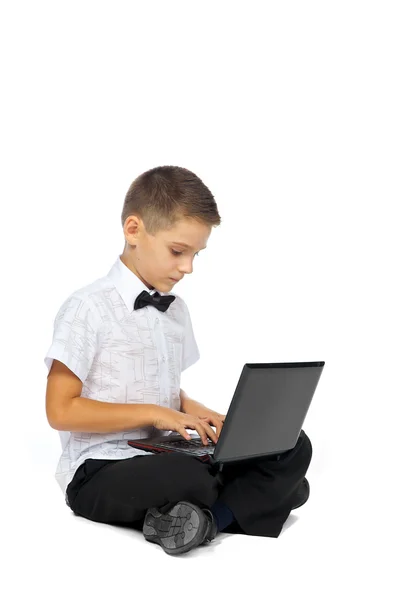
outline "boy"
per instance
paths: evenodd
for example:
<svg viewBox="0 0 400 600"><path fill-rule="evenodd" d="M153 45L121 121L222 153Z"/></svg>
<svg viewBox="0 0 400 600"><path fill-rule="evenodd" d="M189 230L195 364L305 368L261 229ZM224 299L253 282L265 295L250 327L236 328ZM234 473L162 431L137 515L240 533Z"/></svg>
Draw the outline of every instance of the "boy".
<svg viewBox="0 0 400 600"><path fill-rule="evenodd" d="M225 466L221 474L193 457L176 453L155 454L130 447L126 440L176 432L189 439L188 429L196 430L205 444L218 439L225 417L190 398L180 387L180 373L200 358L187 306L181 297L170 293L176 282L192 272L194 256L206 248L212 228L221 222L214 196L195 174L181 167L165 166L149 170L135 179L126 195L121 218L125 240L124 250L107 275L76 291L63 303L55 319L53 341L44 361L49 370L46 394L46 413L50 426L60 432L63 449L55 475L73 513L94 521L126 525L142 530L146 540L159 544L167 554L178 555L213 540L219 530L277 537L291 510L307 501L309 488L305 475L311 460L311 442L302 430L295 448L281 455Z"/></svg>

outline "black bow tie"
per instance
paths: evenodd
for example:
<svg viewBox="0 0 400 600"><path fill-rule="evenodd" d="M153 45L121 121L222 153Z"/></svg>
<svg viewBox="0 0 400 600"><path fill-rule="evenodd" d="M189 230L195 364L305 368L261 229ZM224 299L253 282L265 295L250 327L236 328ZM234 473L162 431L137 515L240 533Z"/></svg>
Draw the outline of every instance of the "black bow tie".
<svg viewBox="0 0 400 600"><path fill-rule="evenodd" d="M136 299L134 305L134 310L150 305L154 306L154 307L163 312L167 310L169 306L175 299L175 295L171 295L161 296L157 291L151 296L145 289Z"/></svg>

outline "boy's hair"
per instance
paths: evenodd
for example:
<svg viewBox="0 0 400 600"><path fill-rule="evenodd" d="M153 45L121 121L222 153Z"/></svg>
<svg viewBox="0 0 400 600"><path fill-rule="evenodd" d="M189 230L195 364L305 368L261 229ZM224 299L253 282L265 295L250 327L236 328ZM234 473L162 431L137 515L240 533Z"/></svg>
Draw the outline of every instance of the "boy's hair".
<svg viewBox="0 0 400 600"><path fill-rule="evenodd" d="M125 198L121 218L123 227L127 218L133 214L137 215L143 220L146 230L150 235L154 235L160 230L171 229L181 218L191 218L213 227L220 225L221 220L216 203L212 194L200 178L187 169L175 166L159 166L142 173L131 184Z"/></svg>

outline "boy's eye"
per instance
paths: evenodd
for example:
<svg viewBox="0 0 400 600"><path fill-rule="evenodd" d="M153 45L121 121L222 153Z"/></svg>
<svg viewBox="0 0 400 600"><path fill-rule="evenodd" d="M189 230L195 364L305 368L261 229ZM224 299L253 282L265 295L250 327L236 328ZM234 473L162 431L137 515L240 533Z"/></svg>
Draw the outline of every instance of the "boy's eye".
<svg viewBox="0 0 400 600"><path fill-rule="evenodd" d="M181 255L183 252L176 251L172 249L171 250L171 251L174 256ZM199 254L199 252L195 253L195 256L198 256Z"/></svg>

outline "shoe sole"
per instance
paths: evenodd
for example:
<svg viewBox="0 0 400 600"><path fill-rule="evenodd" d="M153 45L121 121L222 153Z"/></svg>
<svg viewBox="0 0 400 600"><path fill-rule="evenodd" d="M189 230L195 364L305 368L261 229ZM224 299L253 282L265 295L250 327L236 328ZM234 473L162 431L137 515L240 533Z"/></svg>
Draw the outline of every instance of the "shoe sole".
<svg viewBox="0 0 400 600"><path fill-rule="evenodd" d="M208 528L208 519L202 510L189 502L183 501L178 503L164 514L159 511L156 507L148 509L145 516L143 527L143 533L146 540L153 543L159 544L167 554L174 555L185 553L198 546L203 542Z"/></svg>

